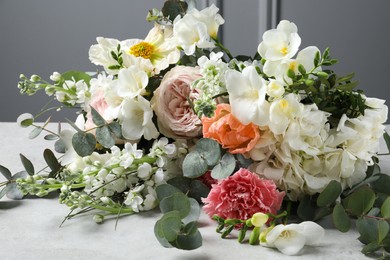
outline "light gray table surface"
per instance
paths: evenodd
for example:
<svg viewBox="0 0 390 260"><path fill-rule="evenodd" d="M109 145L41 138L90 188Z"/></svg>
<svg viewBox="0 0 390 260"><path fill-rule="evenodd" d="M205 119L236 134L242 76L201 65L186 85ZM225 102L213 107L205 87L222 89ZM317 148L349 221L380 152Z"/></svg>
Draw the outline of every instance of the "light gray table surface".
<svg viewBox="0 0 390 260"><path fill-rule="evenodd" d="M283 255L276 250L247 244L239 244L235 238L221 239L215 231L216 225L202 212L199 223L203 239L203 246L193 251L183 251L163 248L154 237L153 228L157 219L161 217L158 211L154 211L121 218L115 231L115 220L109 220L100 226L92 220L92 215L79 216L66 222L60 227L62 221L69 211L65 205L60 205L56 197L46 198L30 198L19 201L11 201L4 197L0 202L0 258L5 260L34 259L44 260L53 259L59 260L64 259L113 259L187 259L191 260L200 259L331 259L367 259L360 251L362 244L357 240L358 234L354 229L344 234L332 228L331 224L326 220L321 223L326 229L326 233L321 245L317 247L305 247L300 256L291 257ZM0 123L0 164L9 168L13 173L24 169L19 159L19 153L23 154L33 162L37 169L44 165L42 153L46 147L52 149L54 143L43 140L42 136L32 140L28 139L29 129L20 128L14 123ZM390 157L382 157L382 167L384 171L390 172ZM382 142L382 151L386 150ZM0 181L5 179L0 175Z"/></svg>

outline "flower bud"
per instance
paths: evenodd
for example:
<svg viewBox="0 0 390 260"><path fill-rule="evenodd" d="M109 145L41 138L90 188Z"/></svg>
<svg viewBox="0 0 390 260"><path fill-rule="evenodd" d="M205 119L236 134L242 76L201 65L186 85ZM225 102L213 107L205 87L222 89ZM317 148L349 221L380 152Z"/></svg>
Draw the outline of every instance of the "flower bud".
<svg viewBox="0 0 390 260"><path fill-rule="evenodd" d="M268 221L269 217L268 215L260 212L258 212L253 215L251 219L251 223L256 227L261 227Z"/></svg>
<svg viewBox="0 0 390 260"><path fill-rule="evenodd" d="M61 74L57 72L52 72L54 73L50 76L50 80L54 81L55 82L56 82L62 79L60 78L62 77Z"/></svg>
<svg viewBox="0 0 390 260"><path fill-rule="evenodd" d="M30 81L34 82L35 83L40 81L41 79L41 77L37 75L36 76L35 74L31 76Z"/></svg>
<svg viewBox="0 0 390 260"><path fill-rule="evenodd" d="M102 224L104 221L104 216L99 214L97 214L93 216L93 220L98 224Z"/></svg>

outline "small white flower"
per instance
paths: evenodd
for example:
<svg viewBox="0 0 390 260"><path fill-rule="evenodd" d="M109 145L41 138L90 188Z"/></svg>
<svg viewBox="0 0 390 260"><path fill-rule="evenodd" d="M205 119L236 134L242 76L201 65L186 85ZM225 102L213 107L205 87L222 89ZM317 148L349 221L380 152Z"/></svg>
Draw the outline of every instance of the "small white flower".
<svg viewBox="0 0 390 260"><path fill-rule="evenodd" d="M279 225L275 226L272 230L269 231L265 238L265 241L261 241L261 245L268 247L272 247L276 248L284 254L289 255L295 255L299 253L302 248L306 245L313 246L318 245L325 233L324 229L316 223L310 221L306 221L299 224Z"/></svg>
<svg viewBox="0 0 390 260"><path fill-rule="evenodd" d="M283 98L276 100L271 103L269 115L269 127L274 134L282 134L287 128L291 120L300 114L304 106L299 102L298 96L294 94L288 94Z"/></svg>
<svg viewBox="0 0 390 260"><path fill-rule="evenodd" d="M267 86L267 95L274 98L278 98L282 97L285 91L283 84L279 81L271 79L269 84Z"/></svg>
<svg viewBox="0 0 390 260"><path fill-rule="evenodd" d="M139 165L137 170L138 174L137 174L139 178L146 180L147 179L151 176L152 172L152 167L151 165L147 163L142 163L144 164Z"/></svg>
<svg viewBox="0 0 390 260"><path fill-rule="evenodd" d="M54 81L55 82L59 81L61 78L61 74L57 72L52 72L54 73L50 76L50 80Z"/></svg>
<svg viewBox="0 0 390 260"><path fill-rule="evenodd" d="M258 51L262 58L270 61L274 61L292 58L297 52L301 42L301 38L299 36L297 32L298 30L295 24L286 20L282 20L278 25L276 29L272 29L267 31L263 34L263 40L258 47Z"/></svg>

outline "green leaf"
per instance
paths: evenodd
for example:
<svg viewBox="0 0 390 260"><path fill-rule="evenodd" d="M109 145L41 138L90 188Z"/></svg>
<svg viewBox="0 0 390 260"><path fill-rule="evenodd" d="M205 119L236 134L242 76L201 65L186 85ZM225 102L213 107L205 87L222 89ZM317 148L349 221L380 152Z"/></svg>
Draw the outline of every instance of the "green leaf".
<svg viewBox="0 0 390 260"><path fill-rule="evenodd" d="M390 138L389 134L385 131L384 135L383 136L388 150L390 153Z"/></svg>
<svg viewBox="0 0 390 260"><path fill-rule="evenodd" d="M306 71L305 67L301 64L298 65L298 70L302 75L306 75Z"/></svg>
<svg viewBox="0 0 390 260"><path fill-rule="evenodd" d="M20 126L25 128L31 126L34 122L34 118L31 114L27 113L22 113L17 119L17 124Z"/></svg>
<svg viewBox="0 0 390 260"><path fill-rule="evenodd" d="M59 137L53 134L47 134L49 135L45 135L44 138L44 139L50 141L55 140L59 139L57 138Z"/></svg>
<svg viewBox="0 0 390 260"><path fill-rule="evenodd" d="M231 154L227 152L228 153L225 153L219 163L212 169L211 173L211 177L215 179L222 179L226 178L232 174L235 168L236 164L235 157Z"/></svg>
<svg viewBox="0 0 390 260"><path fill-rule="evenodd" d="M156 187L156 192L158 200L160 201L167 197L168 197L178 192L182 192L179 189L169 184L161 184Z"/></svg>
<svg viewBox="0 0 390 260"><path fill-rule="evenodd" d="M387 197L387 198L384 202L381 207L381 214L383 218L390 218L390 197Z"/></svg>
<svg viewBox="0 0 390 260"><path fill-rule="evenodd" d="M252 159L248 159L246 158L241 154L237 154L235 155L241 168L248 168L253 162L253 160Z"/></svg>
<svg viewBox="0 0 390 260"><path fill-rule="evenodd" d="M90 106L91 110L92 118L93 123L97 126L101 126L106 124L106 123L103 117L98 113L94 107Z"/></svg>
<svg viewBox="0 0 390 260"><path fill-rule="evenodd" d="M317 67L318 67L321 57L320 58L320 53L321 52L317 51L314 58L314 66Z"/></svg>
<svg viewBox="0 0 390 260"><path fill-rule="evenodd" d="M186 235L194 235L197 231L198 230L197 223L196 221L192 221L192 222L187 223L184 228L183 227L182 233Z"/></svg>
<svg viewBox="0 0 390 260"><path fill-rule="evenodd" d="M375 202L375 193L373 190L366 186L361 188L357 190L346 198L345 201L345 208L350 211L353 215L358 216L362 215L366 213L371 210Z"/></svg>
<svg viewBox="0 0 390 260"><path fill-rule="evenodd" d="M171 248L173 247L165 237L163 232L162 223L161 219L155 223L154 230L154 232L155 236L161 245L166 248Z"/></svg>
<svg viewBox="0 0 390 260"><path fill-rule="evenodd" d="M11 185L7 184L0 192L0 199L6 195L10 190L12 187Z"/></svg>
<svg viewBox="0 0 390 260"><path fill-rule="evenodd" d="M86 73L81 71L76 71L72 70L64 73L62 75L63 80L73 80L73 78L76 82L82 80L89 85L90 79L91 81L91 76Z"/></svg>
<svg viewBox="0 0 390 260"><path fill-rule="evenodd" d="M389 225L386 220L381 219L381 220L378 221L378 243L381 243L386 236L388 235L389 231Z"/></svg>
<svg viewBox="0 0 390 260"><path fill-rule="evenodd" d="M29 134L29 139L33 139L39 136L43 129L44 128L39 127L35 127Z"/></svg>
<svg viewBox="0 0 390 260"><path fill-rule="evenodd" d="M390 195L390 188L389 190L390 184L390 176L385 174L379 174L379 179L371 183L371 187L377 192L386 193L384 194Z"/></svg>
<svg viewBox="0 0 390 260"><path fill-rule="evenodd" d="M115 145L115 140L112 135L110 129L106 126L95 129L97 130L96 131L96 138L99 143L104 147L106 148L110 148Z"/></svg>
<svg viewBox="0 0 390 260"><path fill-rule="evenodd" d="M187 196L180 192L177 192L168 197L166 197L160 201L160 209L162 213L166 213L171 211L175 211L179 212L180 219L184 218L189 214L191 209L191 205L189 200Z"/></svg>
<svg viewBox="0 0 390 260"><path fill-rule="evenodd" d="M372 242L368 244L363 247L361 251L364 254L369 254L374 252L381 248L381 246L376 242Z"/></svg>
<svg viewBox="0 0 390 260"><path fill-rule="evenodd" d="M310 198L310 196L306 196L304 197L303 197L298 206L297 213L299 218L300 218L303 220L313 220L315 216L315 207L312 202Z"/></svg>
<svg viewBox="0 0 390 260"><path fill-rule="evenodd" d="M354 81L356 82L353 82L345 84L338 85L337 84L336 89L344 91L348 91L349 92L351 91L359 84L358 81Z"/></svg>
<svg viewBox="0 0 390 260"><path fill-rule="evenodd" d="M208 167L206 160L204 159L203 158L197 150L194 150L189 153L186 156L183 162L183 174L185 177L194 178L200 177L202 175L207 171Z"/></svg>
<svg viewBox="0 0 390 260"><path fill-rule="evenodd" d="M186 250L193 250L198 248L202 246L202 237L199 231L198 230L192 235L178 235L178 236L175 242L175 246L179 249Z"/></svg>
<svg viewBox="0 0 390 260"><path fill-rule="evenodd" d="M12 176L12 175L9 169L1 165L0 166L0 172L7 180L11 180Z"/></svg>
<svg viewBox="0 0 390 260"><path fill-rule="evenodd" d="M67 118L65 118L65 119L72 128L73 128L78 132L85 132L79 128L76 124Z"/></svg>
<svg viewBox="0 0 390 260"><path fill-rule="evenodd" d="M208 195L210 191L210 190L202 181L198 180L194 179L196 180L191 181L189 189L188 196L193 198L200 202L201 202L201 198L206 198Z"/></svg>
<svg viewBox="0 0 390 260"><path fill-rule="evenodd" d="M35 172L34 167L30 160L29 160L22 154L20 154L20 158L23 165L27 173L32 176Z"/></svg>
<svg viewBox="0 0 390 260"><path fill-rule="evenodd" d="M355 75L355 73L351 73L347 75L342 77L337 78L336 83L340 83L350 81Z"/></svg>
<svg viewBox="0 0 390 260"><path fill-rule="evenodd" d="M11 183L10 183L6 186L9 186L9 189L6 194L7 198L14 200L19 200L23 199L24 196L20 190L18 189L16 181Z"/></svg>
<svg viewBox="0 0 390 260"><path fill-rule="evenodd" d="M60 163L58 161L56 157L53 152L49 149L45 149L43 155L46 162L49 167L53 172L57 172L62 167Z"/></svg>
<svg viewBox="0 0 390 260"><path fill-rule="evenodd" d="M206 161L208 166L212 166L216 165L219 161L221 155L220 146L217 142L211 139L205 138L203 138L198 141L196 145L196 149L202 158Z"/></svg>
<svg viewBox="0 0 390 260"><path fill-rule="evenodd" d="M190 211L186 217L182 219L182 222L185 224L193 223L197 221L199 219L201 210L199 204L195 199L191 198L189 198L190 206Z"/></svg>
<svg viewBox="0 0 390 260"><path fill-rule="evenodd" d="M294 70L290 69L288 69L287 74L288 77L294 80L296 78L296 74L295 74Z"/></svg>
<svg viewBox="0 0 390 260"><path fill-rule="evenodd" d="M335 202L340 195L342 191L342 187L340 183L338 181L334 180L332 180L320 194L317 199L317 205L320 207L324 207L331 204Z"/></svg>
<svg viewBox="0 0 390 260"><path fill-rule="evenodd" d="M339 203L336 203L335 207L334 207L332 216L334 225L338 230L342 232L348 232L351 226L351 222L349 217L346 213L343 206Z"/></svg>
<svg viewBox="0 0 390 260"><path fill-rule="evenodd" d="M94 135L90 133L78 132L73 135L72 142L74 149L79 156L84 157L92 154L96 146L96 140Z"/></svg>
<svg viewBox="0 0 390 260"><path fill-rule="evenodd" d="M180 231L182 223L181 222L180 215L178 211L171 211L163 215L158 226L158 230L157 232L159 236L165 238L168 242L174 241L177 237Z"/></svg>
<svg viewBox="0 0 390 260"><path fill-rule="evenodd" d="M54 150L58 153L65 153L66 151L66 146L63 141L63 140L60 139L56 141L54 145Z"/></svg>
<svg viewBox="0 0 390 260"><path fill-rule="evenodd" d="M378 220L371 218L359 218L356 222L356 226L359 233L360 234L359 241L363 243L364 244L368 244L372 242L377 242L378 236Z"/></svg>
<svg viewBox="0 0 390 260"><path fill-rule="evenodd" d="M122 134L121 127L119 123L115 121L114 121L112 122L108 125L108 126L111 132L112 133L113 133L115 137L120 138L122 138Z"/></svg>

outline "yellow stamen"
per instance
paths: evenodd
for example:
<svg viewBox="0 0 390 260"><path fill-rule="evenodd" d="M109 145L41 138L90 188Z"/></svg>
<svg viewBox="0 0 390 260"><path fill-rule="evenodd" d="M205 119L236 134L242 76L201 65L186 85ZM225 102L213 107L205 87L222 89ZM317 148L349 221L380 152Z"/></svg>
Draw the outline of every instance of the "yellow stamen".
<svg viewBox="0 0 390 260"><path fill-rule="evenodd" d="M129 53L137 57L141 57L145 59L150 59L154 51L154 46L151 44L147 42L141 42L137 44L132 46L130 49Z"/></svg>
<svg viewBox="0 0 390 260"><path fill-rule="evenodd" d="M280 51L280 53L283 53L281 54L286 55L288 52L288 48L287 47L283 47Z"/></svg>
<svg viewBox="0 0 390 260"><path fill-rule="evenodd" d="M297 66L297 62L295 61L291 62L289 65L289 69L293 71L295 71Z"/></svg>

